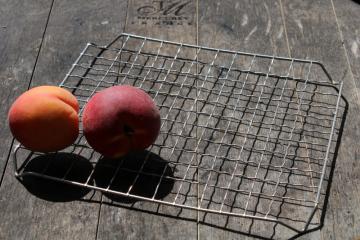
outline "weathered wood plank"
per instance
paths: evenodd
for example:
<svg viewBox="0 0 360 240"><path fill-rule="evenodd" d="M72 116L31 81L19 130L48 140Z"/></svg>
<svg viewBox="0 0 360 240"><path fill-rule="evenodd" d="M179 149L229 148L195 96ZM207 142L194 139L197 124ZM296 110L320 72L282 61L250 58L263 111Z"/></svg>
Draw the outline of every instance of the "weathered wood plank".
<svg viewBox="0 0 360 240"><path fill-rule="evenodd" d="M103 196L98 227L98 205L81 202L57 203L47 202L32 195L14 179L12 165L9 165L0 192L0 210L2 214L2 222L0 226L0 238L39 239L86 239L91 238L108 239L125 237L145 239L152 238L156 239L177 238L187 239L196 237L196 214L191 211L180 212L176 209L139 202L129 204ZM324 229L304 236L299 239L351 239L359 235L358 209L352 207L359 204L357 186L359 179L356 162L358 152L353 144L360 139L355 114L359 112L357 93L342 49L340 37L337 32L335 19L329 2L321 1L284 1L285 19L291 52L291 56L313 59L319 59L324 62L334 80L345 80L345 95L349 101L350 107L342 143L339 154ZM117 33L122 31L125 22L126 3L94 2L66 2L55 2L54 9L34 77L33 86L44 84L58 84L86 42L91 41L102 44L108 43ZM200 2L199 44L208 46L279 55L288 56L284 27L281 20L280 5L270 5L261 1L245 1L238 4L232 1L216 3ZM0 36L0 40L5 39L6 46L0 46L1 55L10 57L1 57L0 71L6 85L1 92L2 103L9 106L11 101L27 87L28 80L19 81L30 77L33 65L28 63L34 63L43 28L36 28L44 23L48 12L38 10L47 3L41 2L37 5L29 4L27 8L18 6L19 2L2 4L0 23L8 21L0 31L8 31L9 26L17 27L22 15L26 16L26 22L30 24L21 39L18 34ZM196 43L195 13L185 14L188 18L179 18L174 21L177 26L157 17L164 15L163 11L156 13L154 18L143 18L137 9L149 3L130 0L128 22L125 31L143 35L193 43ZM238 232L249 232L269 237L268 225L257 227L255 222L251 227L248 222L238 218L224 218L217 215L208 215L201 219L199 238L219 238L240 239L249 238ZM26 52L20 51L18 55L13 55L20 42L30 42ZM18 7L19 13L12 18L5 13L12 11L2 6ZM357 57L355 53L350 59L351 65L356 76ZM11 139L6 126L1 126L1 130L9 144ZM356 53L356 46L349 40L348 45L349 52ZM1 160L6 158L7 151L3 151ZM45 197L35 189L37 196ZM179 220L178 216L192 220ZM155 211L166 216L154 215ZM352 35L347 39L356 39ZM2 91L8 89L16 91Z"/></svg>
<svg viewBox="0 0 360 240"><path fill-rule="evenodd" d="M346 49L347 54L351 68L356 87L359 91L360 81L359 82L360 75L360 22L359 18L355 17L360 10L360 5L358 1L346 1L332 0L334 6L338 24L342 35L343 44Z"/></svg>
<svg viewBox="0 0 360 240"><path fill-rule="evenodd" d="M199 44L214 47L249 52L273 55L288 56L288 49L285 36L285 32L281 16L281 11L279 3L275 2L268 4L266 1L199 1ZM262 221L252 221L248 219L222 216L213 214L209 214L206 216L200 214L200 224L199 233L200 239L253 239L253 236L281 238L279 234L279 230L273 231L273 224ZM253 205L258 201L252 198L253 202L249 204L254 207L255 211L263 211L260 203L258 208ZM277 227L283 230L283 236L294 234L294 233L280 226ZM217 183L222 186L227 186L226 178L220 179ZM265 72L268 67L265 63L258 63L257 67L261 67ZM284 72L288 69L278 64L277 71ZM238 196L236 201L246 201L246 198ZM243 62L247 62L246 66L249 66L251 59L244 59ZM233 211L241 211L241 209L234 209ZM244 189L245 181L241 188ZM215 195L212 200L216 201Z"/></svg>
<svg viewBox="0 0 360 240"><path fill-rule="evenodd" d="M103 195L102 201L97 239L195 239L197 234L197 224L196 226L197 214L195 211L182 210L175 208L142 201L126 201ZM127 23L124 32L151 37L194 44L196 43L196 5L194 1L187 1L183 0L179 1L155 1L129 0ZM157 183L146 182L146 179L137 180L136 186L143 184L148 184L143 188L149 188L145 191L136 192L141 196L148 196ZM188 195L194 195L192 203L196 206L196 188L193 187ZM153 45L156 49L142 49L143 52L149 51L155 53L157 49L160 45ZM161 199L166 200L171 199L167 190ZM166 46L162 50L162 54L174 54L174 52L166 52ZM166 161L169 155L157 153ZM127 191L128 186L122 190ZM128 47L138 47L134 45Z"/></svg>
<svg viewBox="0 0 360 240"><path fill-rule="evenodd" d="M358 153L355 143L359 141L358 115L359 109L359 103L357 95L356 86L352 78L351 70L348 65L332 7L330 1L282 1L284 8L285 21L291 52L291 56L319 60L323 62L333 79L337 81L344 81L344 90L343 94L349 103L348 114L336 163L335 171L331 188L329 203L324 225L319 236L315 236L316 233L305 235L301 239L353 239L359 235L359 217L359 209L354 207L359 205L358 191L357 187L359 180L359 176L356 162Z"/></svg>
<svg viewBox="0 0 360 240"><path fill-rule="evenodd" d="M92 202L74 201L81 198L96 201L100 194L93 196L93 192L86 192L69 196L69 192L79 191L60 185L47 183L43 180L26 180L26 188L15 179L13 165L9 164L6 170L2 186L0 190L2 219L0 226L0 239L96 239L99 205ZM123 28L125 21L127 3L123 1L79 1L55 1L43 44L34 74L34 79L31 86L46 85L58 85L87 42L91 41L105 44L114 38ZM54 166L55 173L65 167L68 161L64 155ZM37 162L31 162L34 168L37 164L43 166L46 159L37 158ZM38 24L30 22L36 30ZM43 10L44 2L38 8ZM78 171L76 175L83 174L83 171ZM20 8L26 9L19 3ZM29 15L30 21L32 15Z"/></svg>
<svg viewBox="0 0 360 240"><path fill-rule="evenodd" d="M0 11L0 40L1 44L0 49L0 93L1 109L2 113L0 117L0 133L3 143L0 148L0 185L12 138L7 121L7 113L10 106L14 99L23 91L28 87L28 85L42 38L43 31L44 31L49 10L52 2L46 1L36 1L23 3L20 1L0 1L1 8Z"/></svg>

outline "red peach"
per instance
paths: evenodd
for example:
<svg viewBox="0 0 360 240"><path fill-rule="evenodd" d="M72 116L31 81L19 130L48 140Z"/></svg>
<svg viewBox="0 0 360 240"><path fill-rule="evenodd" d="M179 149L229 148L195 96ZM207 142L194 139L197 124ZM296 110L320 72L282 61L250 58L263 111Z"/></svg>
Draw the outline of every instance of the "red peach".
<svg viewBox="0 0 360 240"><path fill-rule="evenodd" d="M150 146L156 139L159 133L161 120L159 111L154 102L149 95L142 90L128 85L116 86L108 88L97 93L91 98L85 107L83 115L83 122L84 134L90 146L103 155L111 158L121 156L131 151L142 150Z"/></svg>
<svg viewBox="0 0 360 240"><path fill-rule="evenodd" d="M71 93L64 89L54 86L41 86L30 89L17 98L9 110L8 117L10 129L13 135L19 142L32 151L47 152L51 152L60 150L72 144L77 138L79 131L79 119L78 114L79 108L77 100Z"/></svg>

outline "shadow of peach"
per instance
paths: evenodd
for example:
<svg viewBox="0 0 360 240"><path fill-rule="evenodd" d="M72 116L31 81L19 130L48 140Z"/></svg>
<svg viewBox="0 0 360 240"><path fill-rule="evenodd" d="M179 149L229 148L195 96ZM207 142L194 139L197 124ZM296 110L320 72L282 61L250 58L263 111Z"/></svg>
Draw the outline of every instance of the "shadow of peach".
<svg viewBox="0 0 360 240"><path fill-rule="evenodd" d="M32 173L41 173L43 175L61 179L66 175L67 180L85 183L93 168L90 162L86 159L76 154L64 153L58 153L54 154L47 154L36 157L30 160L24 168L24 174L20 180L24 187L32 194L44 200L56 202L65 202L82 199L91 189L81 187L32 175Z"/></svg>
<svg viewBox="0 0 360 240"><path fill-rule="evenodd" d="M163 159L158 155L148 151L140 151L142 152L131 153L121 158L114 159L104 158L100 159L97 164L94 175L95 184L99 187L106 189L107 188L112 191L130 194L145 198L163 199L170 193L174 185L173 170L169 167L168 162ZM103 192L105 196L114 201L119 202L132 203L142 199L138 199L109 192Z"/></svg>

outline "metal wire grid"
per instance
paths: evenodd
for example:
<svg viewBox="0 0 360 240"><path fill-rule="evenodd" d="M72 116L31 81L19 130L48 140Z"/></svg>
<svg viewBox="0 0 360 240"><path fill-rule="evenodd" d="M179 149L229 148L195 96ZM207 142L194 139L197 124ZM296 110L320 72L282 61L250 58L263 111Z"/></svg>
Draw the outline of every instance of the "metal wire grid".
<svg viewBox="0 0 360 240"><path fill-rule="evenodd" d="M321 212L326 192L327 175L332 167L331 162L334 157L340 122L343 112L341 101L342 83L331 82L330 77L320 62L230 51L183 44L127 34L122 34L107 46L87 45L73 65L60 86L69 90L79 99L81 117L84 106L93 94L107 87L122 84L128 84L141 88L150 94L160 109L162 120L160 134L156 142L144 153L126 156L116 161L105 159L88 147L80 129L80 135L75 144L63 152L78 154L83 158L64 165L64 171L50 171L55 160L48 160L44 166L29 167L41 153L30 153L18 144L14 156L17 176L33 175L118 195L212 213L217 213L278 223L298 233L320 225L316 212ZM82 162L91 163L84 176L80 179L70 173Z"/></svg>

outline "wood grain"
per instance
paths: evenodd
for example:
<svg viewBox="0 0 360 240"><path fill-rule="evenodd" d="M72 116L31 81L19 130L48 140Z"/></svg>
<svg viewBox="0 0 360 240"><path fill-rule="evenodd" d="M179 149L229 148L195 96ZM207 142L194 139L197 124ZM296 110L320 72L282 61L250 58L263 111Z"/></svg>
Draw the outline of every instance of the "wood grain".
<svg viewBox="0 0 360 240"><path fill-rule="evenodd" d="M65 75L87 42L94 42L104 46L122 32L127 32L146 36L219 48L319 60L323 63L335 81L344 81L344 96L349 104L348 114L337 158L324 225L321 230L299 237L299 239L355 239L360 236L359 188L360 180L358 159L360 154L355 144L360 141L360 131L357 119L360 108L358 71L360 51L358 10L360 6L356 1L294 0L280 0L269 3L261 0L223 1L173 1L174 5L167 1L138 0L120 1L85 1L55 0L47 23L52 1L0 1L0 97L3 114L0 120L0 133L2 141L0 159L0 173L4 172L0 188L0 211L2 215L0 226L0 239L232 239L252 239L259 237L278 239L286 239L294 233L278 225L275 231L272 224L231 217L199 213L141 201L128 201L90 192L32 179L23 185L15 179L13 164L6 164L12 138L6 123L6 114L12 101L25 90L31 81L31 87L46 84L57 85ZM191 188L189 194L193 197L190 203L196 205L197 189ZM60 164L56 170L60 171L64 164ZM75 156L63 156L63 161L67 162L66 158ZM284 66L278 66L277 70L282 71ZM281 213L287 217L292 213ZM45 159L38 158L39 163Z"/></svg>
<svg viewBox="0 0 360 240"><path fill-rule="evenodd" d="M96 239L99 204L89 203L85 201L73 201L83 199L90 199L95 202L100 195L93 196L93 192L86 192L74 198L69 196L70 191L73 193L79 190L53 184L43 181L27 180L26 189L14 176L13 164L9 164L6 170L2 186L0 190L1 200L0 208L2 213L2 220L0 226L0 239ZM120 1L75 1L55 1L46 32L31 86L46 85L58 85L87 42L92 41L103 44L111 40L120 32L124 25L126 13L126 2ZM44 11L44 3L39 4L36 13ZM29 22L34 26L28 30L36 29L40 23ZM28 39L37 38L29 33ZM15 11L15 7L9 11ZM48 8L44 15L48 13Z"/></svg>
<svg viewBox="0 0 360 240"><path fill-rule="evenodd" d="M282 22L280 5L275 2L269 3L262 1L199 1L199 44L207 46L240 51L273 55L288 56L288 49L285 36L285 30ZM201 215L200 220L201 224L199 230L200 239L252 239L255 237L268 237L279 238L279 232L286 236L294 234L293 232L279 226L276 231L272 228L275 226L271 223L240 218L228 217L212 214L205 216ZM278 66L278 71L284 72L284 66ZM257 67L264 69L268 66L259 64ZM219 181L218 185L226 185L226 183ZM261 209L256 210L261 211Z"/></svg>
<svg viewBox="0 0 360 240"><path fill-rule="evenodd" d="M197 235L197 215L195 211L182 210L175 208L143 201L119 201L103 196L102 201L97 239L195 239ZM125 27L125 32L144 36L193 44L196 44L196 4L192 1L174 1L175 6L168 1L153 1L129 0L127 23ZM152 11L157 10L148 15L139 13L145 5ZM174 48L168 48L164 47L162 54L174 54ZM196 206L196 188L192 188L190 194L195 196L192 204ZM142 49L145 51L156 52L155 49ZM160 156L165 159L170 156L161 154ZM163 9L159 6L163 3ZM166 196L162 199L166 201ZM130 47L139 47L134 45Z"/></svg>
<svg viewBox="0 0 360 240"><path fill-rule="evenodd" d="M336 162L335 171L331 188L329 203L324 225L319 235L315 235L316 233L305 235L300 239L352 239L359 235L357 226L358 222L359 209L352 206L359 206L358 191L355 186L359 180L359 175L355 166L357 166L358 151L354 143L359 141L358 121L359 103L357 95L356 87L351 75L351 70L348 65L332 7L328 1L283 1L285 20L291 52L291 56L312 59L317 59L323 62L333 79L339 81L344 81L344 90L343 94L349 103L349 108L342 139Z"/></svg>
<svg viewBox="0 0 360 240"><path fill-rule="evenodd" d="M39 49L41 43L43 32L46 26L46 22L49 11L51 5L51 1L36 1L23 3L20 1L0 1L1 6L0 13L0 40L1 44L0 49L0 85L1 89L0 93L1 109L2 113L0 117L0 132L3 142L0 153L0 185L7 159L12 139L7 120L7 114L10 106L17 96L21 94L28 86Z"/></svg>
<svg viewBox="0 0 360 240"><path fill-rule="evenodd" d="M358 1L346 1L332 0L333 4L335 13L337 18L336 19L338 25L340 29L342 39L351 68L353 76L356 86L359 92L360 62L360 20L354 16L358 13L360 9L360 5Z"/></svg>

